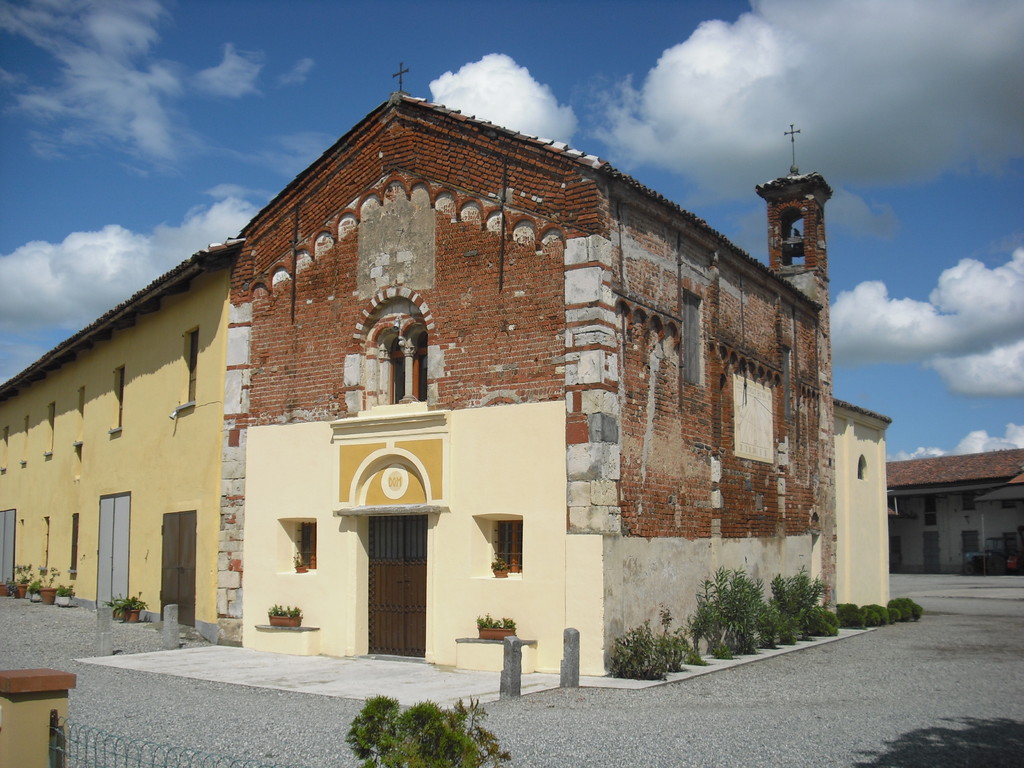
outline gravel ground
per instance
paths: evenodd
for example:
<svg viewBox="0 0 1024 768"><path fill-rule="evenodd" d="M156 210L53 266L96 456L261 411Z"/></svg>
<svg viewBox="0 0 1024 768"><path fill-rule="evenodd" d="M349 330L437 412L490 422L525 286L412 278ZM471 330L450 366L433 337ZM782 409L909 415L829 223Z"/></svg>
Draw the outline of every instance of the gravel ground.
<svg viewBox="0 0 1024 768"><path fill-rule="evenodd" d="M919 623L899 624L832 643L660 687L636 691L593 689L548 692L488 705L487 725L513 755L513 766L854 766L1021 766L1024 759L1024 600L959 599L918 598L929 612ZM266 762L322 768L358 765L344 743L345 733L361 702L206 682L78 663L74 659L95 655L95 614L81 608L61 609L0 597L0 669L51 667L75 673L79 680L70 697L70 718L83 724L140 739ZM161 650L159 625L115 625L114 648L122 654ZM1019 587L1024 597L1024 577L1009 577ZM186 645L203 644L192 635Z"/></svg>

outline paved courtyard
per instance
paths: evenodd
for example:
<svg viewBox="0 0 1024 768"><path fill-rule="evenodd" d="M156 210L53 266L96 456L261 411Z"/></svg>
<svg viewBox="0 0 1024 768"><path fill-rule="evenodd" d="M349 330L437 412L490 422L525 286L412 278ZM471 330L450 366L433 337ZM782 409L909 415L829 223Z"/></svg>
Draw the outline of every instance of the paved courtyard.
<svg viewBox="0 0 1024 768"><path fill-rule="evenodd" d="M487 725L513 755L514 766L784 766L1020 766L1024 759L1024 577L892 576L892 596L911 596L929 610L922 622L896 625L695 676L685 674L670 684L643 688L597 688L537 691L518 700L489 702ZM78 674L78 685L70 697L71 718L87 725L136 738L275 763L320 768L357 765L344 743L344 734L362 702L340 696L235 684L162 673L82 661L94 655L94 615L82 609L58 609L0 598L0 668L53 667ZM153 627L115 626L114 648L124 652L106 661L129 661L128 655L160 650L161 637ZM266 676L288 674L284 665L253 674ZM182 650L154 655L172 658Z"/></svg>

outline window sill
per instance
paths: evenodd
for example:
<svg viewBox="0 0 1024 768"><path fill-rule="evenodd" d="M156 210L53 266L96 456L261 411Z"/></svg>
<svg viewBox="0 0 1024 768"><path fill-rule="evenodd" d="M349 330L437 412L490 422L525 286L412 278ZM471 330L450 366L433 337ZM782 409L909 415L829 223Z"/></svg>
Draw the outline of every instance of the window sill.
<svg viewBox="0 0 1024 768"><path fill-rule="evenodd" d="M43 457L46 459L50 459L53 455L53 451L47 451L43 453Z"/></svg>
<svg viewBox="0 0 1024 768"><path fill-rule="evenodd" d="M113 437L114 436L120 435L122 431L122 427L119 426L109 429L107 434Z"/></svg>
<svg viewBox="0 0 1024 768"><path fill-rule="evenodd" d="M171 414L170 418L173 420L183 413L189 413L196 407L196 400L192 400L175 407Z"/></svg>
<svg viewBox="0 0 1024 768"><path fill-rule="evenodd" d="M83 441L79 440L72 442L73 449L74 448L81 448L83 445Z"/></svg>

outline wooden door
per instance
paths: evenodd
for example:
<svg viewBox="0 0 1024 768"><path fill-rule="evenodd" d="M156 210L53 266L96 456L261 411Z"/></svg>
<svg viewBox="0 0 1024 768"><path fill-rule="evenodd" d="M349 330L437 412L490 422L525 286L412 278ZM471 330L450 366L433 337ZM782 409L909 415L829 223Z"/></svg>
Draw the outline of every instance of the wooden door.
<svg viewBox="0 0 1024 768"><path fill-rule="evenodd" d="M191 626L195 626L195 597L196 543L196 511L166 513L163 518L163 543L161 597L161 611L164 606L174 604L178 605L178 623Z"/></svg>
<svg viewBox="0 0 1024 768"><path fill-rule="evenodd" d="M421 657L425 656L426 616L427 517L422 515L375 517L370 518L369 556L369 649L371 653Z"/></svg>
<svg viewBox="0 0 1024 768"><path fill-rule="evenodd" d="M97 561L97 605L102 604L116 597L128 597L130 509L130 493L101 497L100 502L99 529Z"/></svg>

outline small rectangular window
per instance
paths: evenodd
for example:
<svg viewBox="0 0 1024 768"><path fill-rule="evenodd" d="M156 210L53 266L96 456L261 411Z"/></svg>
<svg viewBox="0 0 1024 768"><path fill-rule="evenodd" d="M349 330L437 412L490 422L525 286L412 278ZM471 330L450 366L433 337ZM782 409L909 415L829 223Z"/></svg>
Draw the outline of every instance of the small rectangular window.
<svg viewBox="0 0 1024 768"><path fill-rule="evenodd" d="M924 516L924 526L935 526L937 523L937 516L935 512L926 512Z"/></svg>
<svg viewBox="0 0 1024 768"><path fill-rule="evenodd" d="M197 328L187 333L186 348L186 356L188 375L187 401L193 403L196 399L198 358L199 354L199 332Z"/></svg>
<svg viewBox="0 0 1024 768"><path fill-rule="evenodd" d="M686 291L684 298L685 304L683 310L683 377L685 382L691 384L699 384L701 379L701 368L700 343L701 332L700 325L700 298Z"/></svg>
<svg viewBox="0 0 1024 768"><path fill-rule="evenodd" d="M117 429L123 427L123 413L125 389L125 366L119 366L114 373L114 389L116 400L116 420L115 425Z"/></svg>
<svg viewBox="0 0 1024 768"><path fill-rule="evenodd" d="M316 522L301 522L299 526L297 541L297 553L296 566L304 566L310 569L316 569L317 565L316 549L317 541L317 526Z"/></svg>
<svg viewBox="0 0 1024 768"><path fill-rule="evenodd" d="M79 534L80 514L76 512L72 514L71 547L71 551L69 573L76 573L77 569Z"/></svg>
<svg viewBox="0 0 1024 768"><path fill-rule="evenodd" d="M521 573L523 568L523 523L520 519L516 521L500 521L495 524L495 557L500 558L506 562L511 573Z"/></svg>
<svg viewBox="0 0 1024 768"><path fill-rule="evenodd" d="M45 452L48 455L53 454L54 442L55 420L56 410L55 402L49 402L47 409L47 444Z"/></svg>

